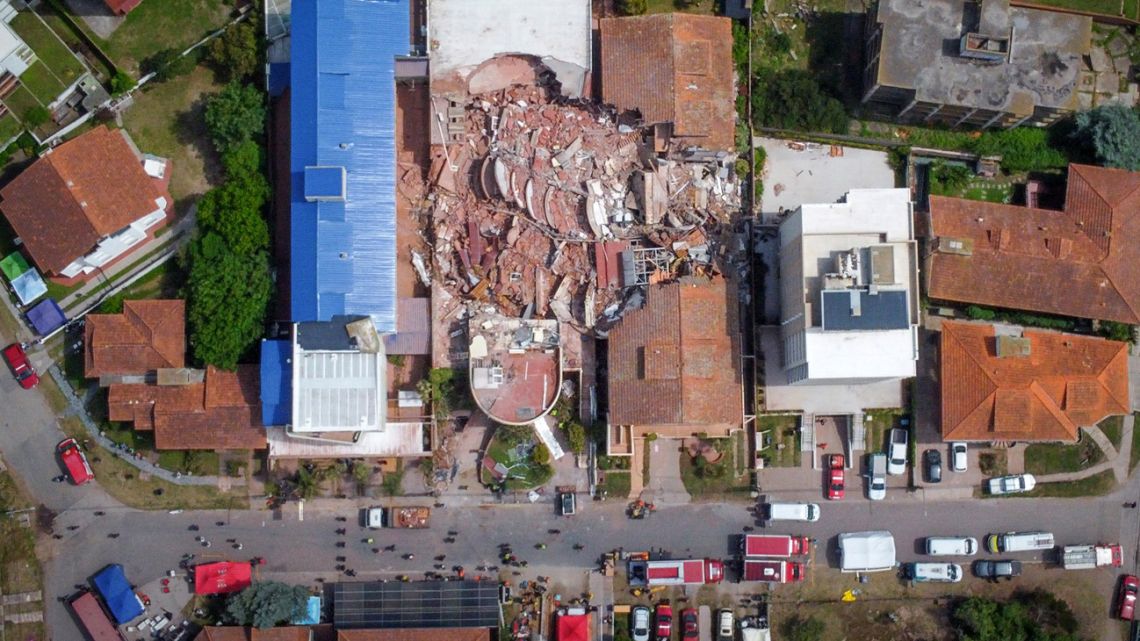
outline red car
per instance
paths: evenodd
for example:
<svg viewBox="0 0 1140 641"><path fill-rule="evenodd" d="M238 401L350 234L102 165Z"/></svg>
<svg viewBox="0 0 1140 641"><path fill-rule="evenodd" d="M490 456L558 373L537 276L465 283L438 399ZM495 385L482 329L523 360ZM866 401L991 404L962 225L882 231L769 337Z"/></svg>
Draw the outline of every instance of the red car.
<svg viewBox="0 0 1140 641"><path fill-rule="evenodd" d="M690 608L682 611L681 615L682 619L682 641L691 641L699 638L698 614L696 609Z"/></svg>
<svg viewBox="0 0 1140 641"><path fill-rule="evenodd" d="M81 485L90 481L94 478L93 472L86 458L75 439L69 438L60 442L57 446L57 452L67 471L72 483L76 485Z"/></svg>
<svg viewBox="0 0 1140 641"><path fill-rule="evenodd" d="M655 613L656 635L658 641L669 641L671 637L672 627L672 610L670 605L663 603L657 605Z"/></svg>
<svg viewBox="0 0 1140 641"><path fill-rule="evenodd" d="M20 344L11 344L3 350L3 357L11 369L18 383L25 389L30 389L36 386L39 381L38 375L30 363L24 350Z"/></svg>
<svg viewBox="0 0 1140 641"><path fill-rule="evenodd" d="M1140 590L1140 578L1133 575L1124 575L1121 580L1121 584L1117 614L1120 619L1133 621L1134 617L1138 593Z"/></svg>
<svg viewBox="0 0 1140 641"><path fill-rule="evenodd" d="M845 492L845 477L844 456L841 454L831 454L829 458L827 482L827 498L830 500L840 500L844 498Z"/></svg>

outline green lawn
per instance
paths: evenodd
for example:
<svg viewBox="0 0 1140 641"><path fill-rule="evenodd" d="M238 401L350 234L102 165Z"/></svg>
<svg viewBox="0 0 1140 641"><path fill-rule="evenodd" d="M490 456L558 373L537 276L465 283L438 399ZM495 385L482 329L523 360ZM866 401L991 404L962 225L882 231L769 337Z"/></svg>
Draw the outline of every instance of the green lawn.
<svg viewBox="0 0 1140 641"><path fill-rule="evenodd" d="M1025 463L1027 472L1038 475L1079 471L1090 467L1104 460L1104 454L1090 437L1084 436L1077 444L1045 443L1030 444L1025 451Z"/></svg>
<svg viewBox="0 0 1140 641"><path fill-rule="evenodd" d="M1140 462L1140 429L1133 428L1132 443L1130 454L1129 473L1135 468L1138 462ZM1140 413L1136 413L1133 418L1140 418Z"/></svg>
<svg viewBox="0 0 1140 641"><path fill-rule="evenodd" d="M743 432L736 432L732 437L708 439L715 449L723 455L717 463L709 463L701 457L694 459L683 449L679 455L682 481L686 489L694 499L721 499L733 496L746 496L750 490L748 475L735 476L735 462L739 439L744 437Z"/></svg>
<svg viewBox="0 0 1140 641"><path fill-rule="evenodd" d="M3 100L9 110L18 118L23 120L30 108L43 106L26 87L19 87Z"/></svg>
<svg viewBox="0 0 1140 641"><path fill-rule="evenodd" d="M1038 4L1102 14L1108 16L1122 16L1134 20L1140 20L1140 2L1136 0L1033 0Z"/></svg>
<svg viewBox="0 0 1140 641"><path fill-rule="evenodd" d="M761 456L765 461L765 465L769 467L799 467L801 460L799 427L801 418L799 415L762 415L757 418L757 439L762 432L768 432L769 446L761 452ZM782 450L777 445L783 445Z"/></svg>
<svg viewBox="0 0 1140 641"><path fill-rule="evenodd" d="M603 478L602 488L610 498L619 499L629 496L631 485L631 472L622 472L606 471L602 472Z"/></svg>
<svg viewBox="0 0 1140 641"><path fill-rule="evenodd" d="M501 440L493 438L487 449L487 455L497 462L509 468L508 477L506 485L507 490L518 490L534 488L543 485L548 482L553 475L553 468L549 465L541 465L534 462L532 457L522 460L515 459L510 452L511 448L506 447Z"/></svg>
<svg viewBox="0 0 1140 641"><path fill-rule="evenodd" d="M663 13L667 13L680 11L673 0L647 0L647 14ZM717 0L699 0L694 6L684 9L684 12L689 13L714 14Z"/></svg>
<svg viewBox="0 0 1140 641"><path fill-rule="evenodd" d="M193 44L228 21L233 3L222 0L161 0L144 2L131 11L109 40L95 39L102 49L118 65L133 76L138 77L138 65L151 55L168 48L181 50Z"/></svg>
<svg viewBox="0 0 1140 641"><path fill-rule="evenodd" d="M7 114L0 118L0 145L18 135L22 129L22 125L14 115Z"/></svg>
<svg viewBox="0 0 1140 641"><path fill-rule="evenodd" d="M9 24L23 40L63 83L68 85L75 81L85 70L84 66L64 43L36 14L30 11L21 11Z"/></svg>
<svg viewBox="0 0 1140 641"><path fill-rule="evenodd" d="M864 420L866 448L867 453L880 452L886 452L887 432L894 427L899 426L899 420L902 415L901 410L877 410L869 409L864 412L866 420Z"/></svg>
<svg viewBox="0 0 1140 641"><path fill-rule="evenodd" d="M42 61L37 61L26 70L20 77L20 81L44 106L50 103L66 88L63 84Z"/></svg>
<svg viewBox="0 0 1140 641"><path fill-rule="evenodd" d="M1098 425L1101 430L1119 452L1121 446L1123 430L1123 416L1113 416L1106 419Z"/></svg>
<svg viewBox="0 0 1140 641"><path fill-rule="evenodd" d="M1023 494L1011 495L1017 497L1060 497L1064 498L1092 496L1100 496L1108 493L1115 488L1116 484L1112 470L1106 470L1095 475L1075 481L1060 483L1043 483L1035 487L1033 491Z"/></svg>

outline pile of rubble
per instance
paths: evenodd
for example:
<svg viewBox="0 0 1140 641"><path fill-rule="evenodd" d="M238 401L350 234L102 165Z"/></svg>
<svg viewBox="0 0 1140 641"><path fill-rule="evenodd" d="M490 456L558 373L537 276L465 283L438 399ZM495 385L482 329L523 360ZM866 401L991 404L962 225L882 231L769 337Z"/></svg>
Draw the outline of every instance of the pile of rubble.
<svg viewBox="0 0 1140 641"><path fill-rule="evenodd" d="M693 273L717 274L715 232L729 224L739 208L740 183L734 172L735 154L725 152L685 151L662 157L668 148L667 127L635 128L618 122L617 113L596 104L556 97L542 86L513 86L507 89L471 97L464 107L464 135L437 151L429 177L434 213L434 271L440 285L457 298L493 304L506 316L546 318L549 313L580 328L602 330L619 316L629 288L646 282L636 282L638 250L653 249L652 273L655 283Z"/></svg>

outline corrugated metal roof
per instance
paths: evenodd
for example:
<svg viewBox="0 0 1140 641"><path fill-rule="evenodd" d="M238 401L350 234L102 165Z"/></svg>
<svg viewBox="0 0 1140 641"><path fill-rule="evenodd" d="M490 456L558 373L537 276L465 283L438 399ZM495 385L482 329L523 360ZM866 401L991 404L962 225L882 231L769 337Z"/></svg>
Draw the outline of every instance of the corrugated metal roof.
<svg viewBox="0 0 1140 641"><path fill-rule="evenodd" d="M260 382L261 387L262 423L267 426L285 425L291 423L292 399L292 366L290 361L292 348L290 340L263 340L261 346Z"/></svg>
<svg viewBox="0 0 1140 641"><path fill-rule="evenodd" d="M370 316L381 333L396 332L396 140L395 56L410 53L409 0L324 0L318 3L303 2L293 7L291 80L292 136L291 161L292 185L291 291L292 321L329 320L335 315L358 314ZM305 202L304 169L308 166L344 167L347 173L346 202Z"/></svg>

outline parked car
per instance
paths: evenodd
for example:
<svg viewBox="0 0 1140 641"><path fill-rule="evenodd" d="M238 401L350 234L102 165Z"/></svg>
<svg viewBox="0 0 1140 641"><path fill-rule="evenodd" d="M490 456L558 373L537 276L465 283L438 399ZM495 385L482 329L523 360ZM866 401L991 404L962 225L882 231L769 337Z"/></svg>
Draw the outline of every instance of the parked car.
<svg viewBox="0 0 1140 641"><path fill-rule="evenodd" d="M734 615L731 609L722 609L718 612L716 641L734 641Z"/></svg>
<svg viewBox="0 0 1140 641"><path fill-rule="evenodd" d="M559 506L561 515L568 516L575 514L576 510L576 497L574 492L563 492L559 494Z"/></svg>
<svg viewBox="0 0 1140 641"><path fill-rule="evenodd" d="M933 449L929 449L924 452L923 458L926 478L926 482L931 483L940 483L942 479L942 461L940 451Z"/></svg>
<svg viewBox="0 0 1140 641"><path fill-rule="evenodd" d="M82 452L76 440L71 437L60 442L57 446L57 453L65 468L72 483L76 485L81 485L90 481L94 478L93 472L85 456Z"/></svg>
<svg viewBox="0 0 1140 641"><path fill-rule="evenodd" d="M1012 494L1031 491L1035 487L1036 483L1034 476L1030 474L1020 474L1018 475L1011 475L990 479L987 483L987 489L991 495L1001 495Z"/></svg>
<svg viewBox="0 0 1140 641"><path fill-rule="evenodd" d="M670 641L672 630L672 610L670 605L662 603L656 606L655 618L656 632L657 641Z"/></svg>
<svg viewBox="0 0 1140 641"><path fill-rule="evenodd" d="M885 499L886 489L886 474L887 464L886 455L879 453L875 453L868 456L868 467L867 471L868 483L868 498L871 500L881 500Z"/></svg>
<svg viewBox="0 0 1140 641"><path fill-rule="evenodd" d="M1117 616L1121 619L1130 621L1134 619L1137 597L1140 590L1140 578L1133 575L1125 575L1121 577L1121 582L1117 612Z"/></svg>
<svg viewBox="0 0 1140 641"><path fill-rule="evenodd" d="M1003 578L1009 580L1020 575L1022 570L1022 565L1019 561L1013 560L976 560L973 565L973 572L976 577L994 581Z"/></svg>
<svg viewBox="0 0 1140 641"><path fill-rule="evenodd" d="M20 344L12 344L5 348L2 353L15 378L22 388L27 389L33 388L38 384L39 379L38 375L28 359L26 353Z"/></svg>
<svg viewBox="0 0 1140 641"><path fill-rule="evenodd" d="M958 473L967 471L968 462L968 458L967 454L968 448L967 444L963 442L954 442L950 444L951 460L951 471Z"/></svg>
<svg viewBox="0 0 1140 641"><path fill-rule="evenodd" d="M682 641L688 641L698 640L699 636L698 614L696 609L689 608L682 611L681 615L682 619Z"/></svg>
<svg viewBox="0 0 1140 641"><path fill-rule="evenodd" d="M843 454L833 454L829 456L828 474L827 497L830 500L840 500L844 498L845 492L845 460Z"/></svg>
<svg viewBox="0 0 1140 641"><path fill-rule="evenodd" d="M904 474L907 460L908 438L908 434L907 430L900 428L895 428L891 430L890 435L887 472L891 475L900 475Z"/></svg>
<svg viewBox="0 0 1140 641"><path fill-rule="evenodd" d="M644 606L635 606L631 612L631 621L630 625L632 641L650 641L650 611L648 607Z"/></svg>

